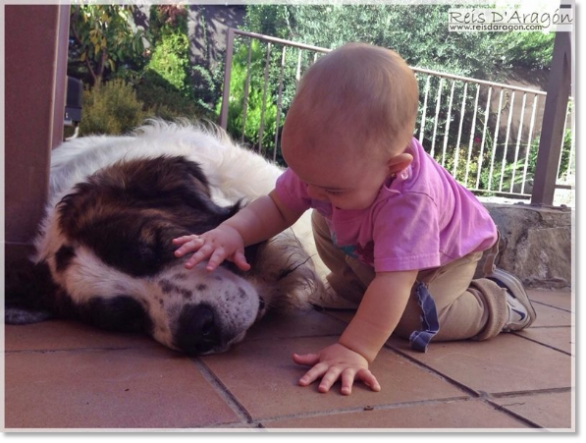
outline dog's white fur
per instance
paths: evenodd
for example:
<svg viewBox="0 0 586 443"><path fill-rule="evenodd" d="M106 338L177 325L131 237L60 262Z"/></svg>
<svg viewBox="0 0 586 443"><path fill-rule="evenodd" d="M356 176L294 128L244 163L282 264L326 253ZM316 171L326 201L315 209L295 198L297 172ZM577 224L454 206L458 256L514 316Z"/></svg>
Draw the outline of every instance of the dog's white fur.
<svg viewBox="0 0 586 443"><path fill-rule="evenodd" d="M59 228L55 209L62 198L71 192L76 184L85 181L93 173L118 161L157 157L161 155L182 156L198 163L209 180L213 201L223 207L241 200L248 202L271 191L282 169L254 153L233 143L221 130L212 125L196 125L152 121L128 136L89 136L67 141L53 152L51 161L50 188L46 216L41 225L37 240L35 262L46 261L56 282L76 301L84 301L98 294L131 294L148 312L155 325L153 335L156 340L173 348L172 337L173 328L185 297L175 294L162 293L162 282L171 281L179 290L190 291L196 286L205 283L206 291L195 291L190 301L212 303L216 309L224 327L233 333L233 339L211 352L222 351L243 338L246 331L263 312L259 312L259 293L270 305L283 298L295 306L307 306L308 297L323 289L311 260L307 261L307 254L317 259L308 213L292 229L295 234L284 233L271 240L263 251L255 269L242 277L222 268L211 274L205 271L202 264L191 271L184 270L182 259L153 277L143 278L132 277L106 265L87 247L65 238ZM75 257L64 273L57 272L55 254L63 244L74 245ZM279 280L278 275L281 271L299 265L296 271ZM246 295L238 298L243 289Z"/></svg>

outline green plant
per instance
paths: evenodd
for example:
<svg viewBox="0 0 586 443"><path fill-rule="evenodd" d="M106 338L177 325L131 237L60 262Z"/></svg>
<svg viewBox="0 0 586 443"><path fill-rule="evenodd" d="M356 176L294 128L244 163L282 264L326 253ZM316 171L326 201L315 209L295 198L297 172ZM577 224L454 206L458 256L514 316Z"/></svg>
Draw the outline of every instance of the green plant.
<svg viewBox="0 0 586 443"><path fill-rule="evenodd" d="M502 63L510 68L522 66L531 70L540 70L546 68L551 64L555 33L527 32L512 32L505 33L496 40L496 51L503 54Z"/></svg>
<svg viewBox="0 0 586 443"><path fill-rule="evenodd" d="M191 94L190 86L188 81L188 70L189 62L188 58L189 44L186 34L180 31L176 32L172 32L163 33L152 53L151 58L145 69L145 74L152 72L156 73L169 86L179 91L187 97Z"/></svg>
<svg viewBox="0 0 586 443"><path fill-rule="evenodd" d="M564 137L564 142L561 156L562 155L558 178L562 178L562 175L566 174L568 170L573 171L576 165L572 162L570 165L570 157L571 147L573 135L571 129L566 129Z"/></svg>
<svg viewBox="0 0 586 443"><path fill-rule="evenodd" d="M92 87L87 87L84 91L82 99L82 115L80 125L80 135L97 134L122 134L131 130L141 123L147 115L143 110L143 103L138 100L132 86L119 79L116 79L104 84L99 82Z"/></svg>
<svg viewBox="0 0 586 443"><path fill-rule="evenodd" d="M505 165L504 170L502 168L502 159L495 161L494 171L491 188L495 189L500 186L501 176L503 183L503 191L507 192L511 189L518 191L523 191L527 192L527 189L522 190L521 186L523 183L523 174L526 168L525 182L531 181L535 174L539 152L540 137L533 137L532 143L529 148L529 155L527 156L525 151L521 152L516 162L510 162ZM571 129L567 128L564 134L563 143L557 178L560 180L566 175L569 167L571 172L573 169L573 164L569 166L572 138L573 134ZM527 160L527 166L524 165ZM513 169L515 172L513 177Z"/></svg>
<svg viewBox="0 0 586 443"><path fill-rule="evenodd" d="M144 65L145 60L143 56L144 48L143 43L144 33L139 29L134 30L131 24L132 14L137 6L95 5L71 5L68 73L84 80L84 83L92 85L104 81L118 69L123 68L134 70L140 70Z"/></svg>
<svg viewBox="0 0 586 443"><path fill-rule="evenodd" d="M259 143L259 135L261 124L263 128L263 138L262 143L263 149L270 153L275 149L274 142L276 127L276 119L277 109L275 97L271 91L265 89L263 70L264 62L264 55L260 41L254 40L251 43L251 65L248 92L245 97L247 74L248 45L241 44L235 49L231 74L228 116L228 132L237 139L244 136L244 142L257 147ZM246 115L243 111L246 103ZM266 85L266 89L270 89L270 85Z"/></svg>
<svg viewBox="0 0 586 443"><path fill-rule="evenodd" d="M201 107L197 102L169 84L154 71L149 71L143 75L136 85L136 90L138 99L143 102L149 116L158 117L168 120L174 119L178 117L184 117L190 119L194 119L205 118L214 119L214 116Z"/></svg>
<svg viewBox="0 0 586 443"><path fill-rule="evenodd" d="M490 162L490 154L488 150L483 151L481 158L480 155L479 144L475 143L471 152L469 163L468 160L468 144L461 144L459 150L457 167L454 174L454 164L456 160L456 150L454 145L448 145L444 158L442 152L436 151L434 157L438 163L442 164L442 156L443 158L443 167L451 174L455 177L455 179L469 189L477 189L484 191L488 189L488 185ZM478 176L478 171L480 167L480 176ZM478 178L478 187L475 186Z"/></svg>
<svg viewBox="0 0 586 443"><path fill-rule="evenodd" d="M536 69L550 65L553 48L552 36L520 32L503 33L495 32L450 32L447 25L449 5L425 5L415 3L398 5L380 4L350 5L333 4L325 5L251 5L247 7L246 26L248 30L327 48L334 48L350 41L362 41L390 48L401 54L410 65L496 81L502 80L513 68L521 64Z"/></svg>
<svg viewBox="0 0 586 443"><path fill-rule="evenodd" d="M187 27L187 9L184 5L166 6L159 5L150 7L150 20L151 26L149 31L152 43L151 57L140 78L136 83L139 96L155 115L165 118L206 116L215 119L213 107L208 104L209 96L216 94L215 87L216 80L207 67L195 65L190 61L190 46Z"/></svg>
<svg viewBox="0 0 586 443"><path fill-rule="evenodd" d="M538 45L538 40L521 33L516 33L505 42L501 33L450 33L447 24L448 5L372 5L252 5L247 8L245 28L251 31L328 48L334 48L349 41L362 41L394 49L402 55L410 65L465 76L503 81L515 66L513 62L516 53L512 45L515 40L525 42L527 47ZM464 94L461 82L456 85L451 108L448 113L448 99L452 81L444 81L437 126L435 122L436 103L439 87L439 78L433 78L429 88L422 143L431 147L434 130L436 134L436 149L443 150L444 134L449 126L448 145L452 147L468 139L473 125L469 108L473 105L476 92L475 87L468 86L466 99L467 105L461 131L462 140L458 140L460 122L461 104ZM284 70L284 85L282 93L282 111L284 117L295 91L294 69L289 61ZM280 63L273 56L269 66L268 89L276 104ZM525 60L535 66L546 63L551 57L552 48L547 45L539 52L539 61L534 60L531 53L525 54ZM303 71L313 62L313 53L305 50L301 56ZM424 102L426 74L418 75L420 86L420 105ZM488 88L480 88L479 103L485 102ZM287 55L293 53L297 56L295 49L287 48ZM483 110L478 110L478 121L483 115ZM264 65L258 64L257 69L264 70ZM420 135L418 123L415 135ZM239 63L245 63L241 55ZM507 106L507 95L503 107Z"/></svg>
<svg viewBox="0 0 586 443"><path fill-rule="evenodd" d="M152 5L149 10L149 33L151 42L156 45L163 35L177 31L183 33L187 33L187 8L183 5Z"/></svg>
<svg viewBox="0 0 586 443"><path fill-rule="evenodd" d="M150 59L145 67L137 84L145 85L146 84L159 90L166 90L173 97L180 95L189 99L193 99L193 89L189 80L189 44L187 32L186 9L182 6L150 6L150 26L149 33L152 44L150 51ZM141 93L145 95L144 86Z"/></svg>

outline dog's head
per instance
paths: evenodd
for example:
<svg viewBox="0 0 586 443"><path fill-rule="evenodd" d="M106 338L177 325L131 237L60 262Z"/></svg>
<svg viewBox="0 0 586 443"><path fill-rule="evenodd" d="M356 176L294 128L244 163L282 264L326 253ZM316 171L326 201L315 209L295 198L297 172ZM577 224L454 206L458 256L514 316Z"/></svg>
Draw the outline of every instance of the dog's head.
<svg viewBox="0 0 586 443"><path fill-rule="evenodd" d="M107 265L88 247L80 246L73 249L67 266L60 266L55 262L49 261L53 276L61 290L61 295L57 297L58 308L65 317L73 317L101 328L116 331L137 331L146 333L165 346L190 354L199 354L223 351L242 339L248 329L265 311L265 304L255 288L243 278L225 267L221 267L212 273L206 271L203 264L189 271L184 268L182 259L158 266L154 263L148 275L132 276L111 265Z"/></svg>
<svg viewBox="0 0 586 443"><path fill-rule="evenodd" d="M198 354L222 351L243 338L246 331L265 310L265 304L255 288L230 263L211 273L201 264L191 271L183 267L185 259L179 260L174 255L173 238L191 233L203 233L215 227L238 211L239 204L224 209L211 201L208 182L198 165L181 157L160 157L119 162L92 175L64 197L47 219L36 268L47 267L55 289L50 299L49 307L61 317L76 318L108 330L145 332L166 346L191 354ZM256 247L247 251L247 259L254 264Z"/></svg>

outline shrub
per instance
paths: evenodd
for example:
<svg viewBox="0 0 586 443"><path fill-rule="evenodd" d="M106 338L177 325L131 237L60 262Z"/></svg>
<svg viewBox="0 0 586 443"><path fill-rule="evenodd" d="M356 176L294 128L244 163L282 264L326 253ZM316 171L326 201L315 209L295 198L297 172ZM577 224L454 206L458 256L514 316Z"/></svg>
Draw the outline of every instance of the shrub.
<svg viewBox="0 0 586 443"><path fill-rule="evenodd" d="M168 85L185 95L189 97L190 93L188 78L188 57L189 43L186 35L180 31L176 32L171 31L162 34L161 38L155 47L150 60L145 70L145 73L154 72L168 83Z"/></svg>
<svg viewBox="0 0 586 443"><path fill-rule="evenodd" d="M214 93L214 81L205 66L192 66L189 56L189 44L187 24L187 8L181 4L176 6L151 6L150 13L152 52L149 62L136 82L138 97L143 100L152 115L167 119L172 119L176 117L199 118L203 117L215 120L213 110L206 102L206 95Z"/></svg>
<svg viewBox="0 0 586 443"><path fill-rule="evenodd" d="M348 5L335 4L321 5L251 5L247 7L246 28L251 31L332 49L350 41L361 41L394 49L411 65L496 81L503 80L513 67L524 66L533 69L546 68L551 63L554 33L520 32L501 33L497 32L450 32L447 24L450 5L426 5L415 2L394 5L382 4Z"/></svg>
<svg viewBox="0 0 586 443"><path fill-rule="evenodd" d="M471 153L470 162L468 165L468 171L466 176L466 167L468 151L468 145L462 144L458 152L458 164L454 174L454 163L456 160L456 149L450 146L446 151L445 162L444 166L447 171L454 176L455 179L469 189L475 189L478 178L478 189L482 191L487 191L488 187L490 164L490 152L485 150L481 159L480 154L476 149ZM439 153L434 158L441 164L441 156ZM480 176L478 176L479 165L481 167ZM490 187L494 190L494 184Z"/></svg>
<svg viewBox="0 0 586 443"><path fill-rule="evenodd" d="M235 50L231 74L228 119L228 132L236 138L243 137L246 143L255 146L259 145L259 129L263 118L263 149L271 153L274 149L274 141L276 129L276 116L277 112L276 99L269 90L264 95L264 74L261 68L264 64L264 58L260 43L256 41L251 41L251 75L247 97L244 96L245 85L247 76L247 67L248 45L242 44ZM244 123L244 103L246 99L246 120ZM221 101L218 105L218 114L221 103Z"/></svg>
<svg viewBox="0 0 586 443"><path fill-rule="evenodd" d="M157 74L151 71L146 73L138 82L136 88L138 99L143 102L149 116L162 118L167 120L171 120L177 117L184 117L190 119L208 118L215 120L215 117L208 114L192 99L186 96L180 90L175 88Z"/></svg>
<svg viewBox="0 0 586 443"><path fill-rule="evenodd" d="M122 80L116 79L104 84L96 83L93 88L86 88L83 93L82 104L82 114L79 135L96 134L122 134L129 131L141 123L147 115L143 109L143 103L139 101L133 88Z"/></svg>

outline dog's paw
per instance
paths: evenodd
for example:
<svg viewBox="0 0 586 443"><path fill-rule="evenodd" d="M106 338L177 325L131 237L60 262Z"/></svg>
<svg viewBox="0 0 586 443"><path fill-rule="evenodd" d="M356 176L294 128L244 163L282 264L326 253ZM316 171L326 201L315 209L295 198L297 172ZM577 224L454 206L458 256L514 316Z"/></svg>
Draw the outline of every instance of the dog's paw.
<svg viewBox="0 0 586 443"><path fill-rule="evenodd" d="M21 325L41 322L50 319L53 315L47 311L30 311L18 308L7 308L5 311L5 323L12 325Z"/></svg>

